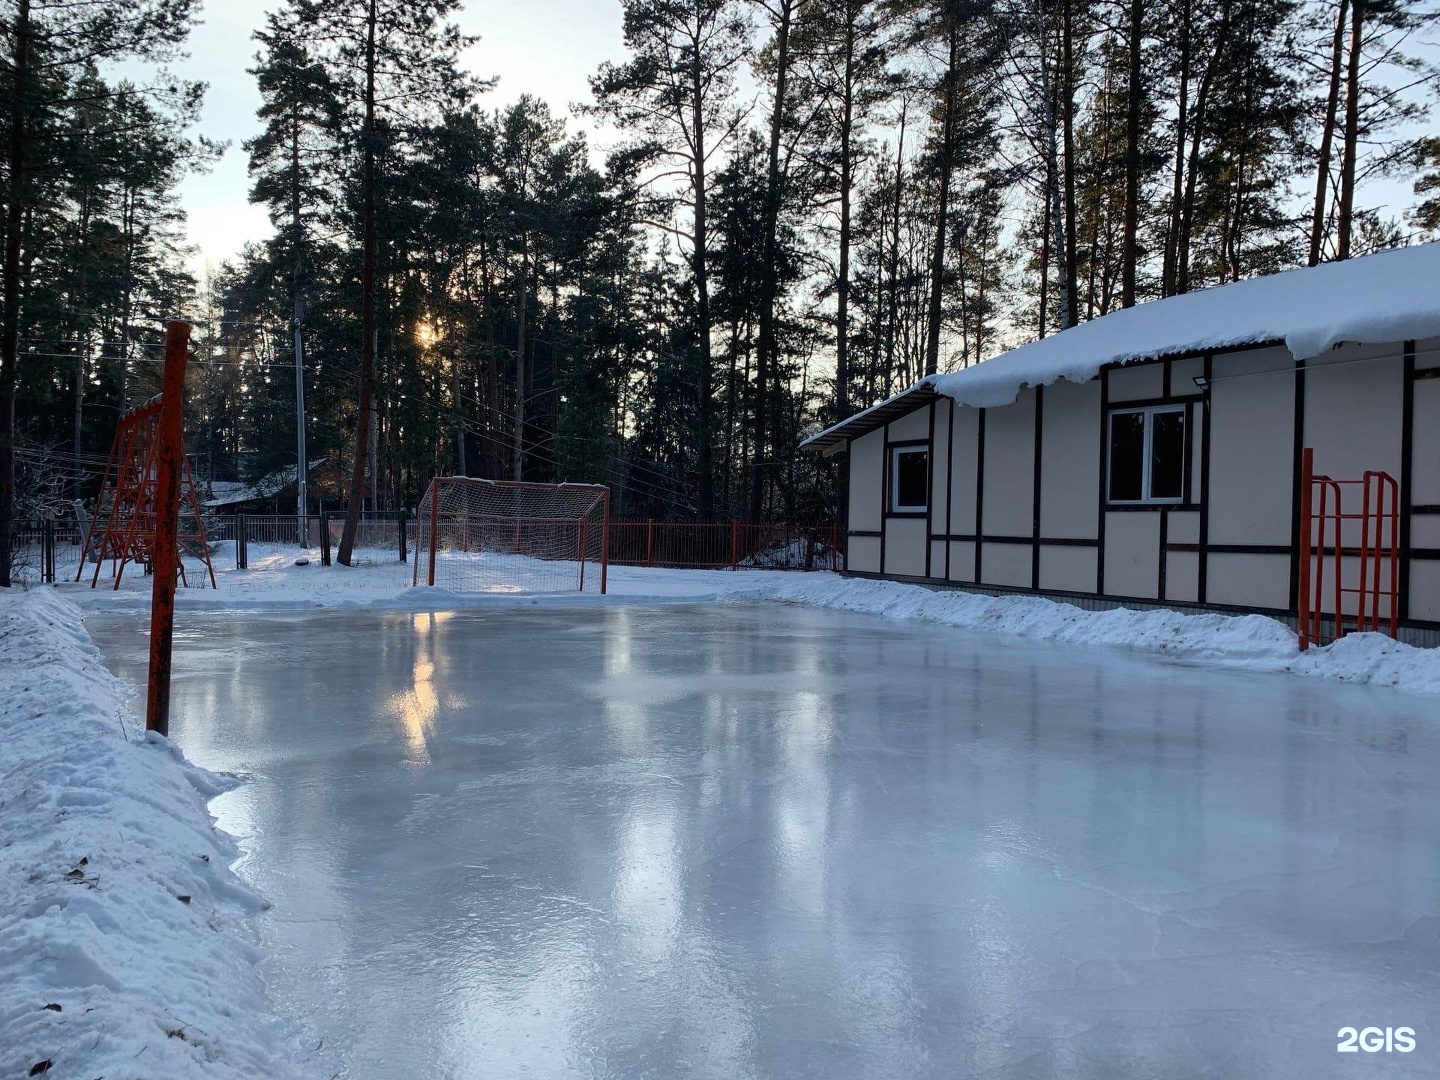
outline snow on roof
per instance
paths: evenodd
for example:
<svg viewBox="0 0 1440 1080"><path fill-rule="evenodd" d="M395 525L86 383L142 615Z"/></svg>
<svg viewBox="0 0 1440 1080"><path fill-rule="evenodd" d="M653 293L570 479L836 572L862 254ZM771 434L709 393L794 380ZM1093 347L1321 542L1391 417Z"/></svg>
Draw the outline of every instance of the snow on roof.
<svg viewBox="0 0 1440 1080"><path fill-rule="evenodd" d="M1386 343L1440 335L1440 243L1429 243L1251 279L1137 305L1079 325L955 372L928 377L916 386L928 386L966 406L986 408L1012 404L1022 388L1053 384L1062 379L1083 384L1096 376L1104 365L1281 341L1297 361L1317 356L1339 343ZM807 440L806 445L822 446L856 433L849 420Z"/></svg>
<svg viewBox="0 0 1440 1080"><path fill-rule="evenodd" d="M1175 354L1276 341L1283 342L1297 361L1314 357L1342 342L1383 343L1440 335L1440 243L1431 243L1252 279L1151 302L1121 310L1013 350L978 365L927 380L936 390L967 406L990 407L1012 403L1023 386L1049 385L1060 379L1083 383L1095 377L1103 366Z"/></svg>
<svg viewBox="0 0 1440 1080"><path fill-rule="evenodd" d="M211 498L202 501L203 506L213 508L240 504L272 497L296 482L297 466L292 464L280 468L251 484L226 481L211 482ZM308 463L307 475L325 462L324 458Z"/></svg>

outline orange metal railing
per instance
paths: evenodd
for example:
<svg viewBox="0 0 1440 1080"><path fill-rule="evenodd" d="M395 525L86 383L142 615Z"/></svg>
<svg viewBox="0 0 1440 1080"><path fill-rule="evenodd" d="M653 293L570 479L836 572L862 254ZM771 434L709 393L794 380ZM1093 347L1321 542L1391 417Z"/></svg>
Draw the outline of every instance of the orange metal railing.
<svg viewBox="0 0 1440 1080"><path fill-rule="evenodd" d="M1360 479L1342 480L1314 473L1313 448L1302 450L1300 526L1297 579L1299 649L1332 641L1352 632L1384 632L1394 637L1399 626L1399 483L1384 471L1366 471ZM1358 512L1345 508L1345 493L1359 493L1362 502ZM1354 526L1347 528L1346 522L1358 523L1358 545Z"/></svg>

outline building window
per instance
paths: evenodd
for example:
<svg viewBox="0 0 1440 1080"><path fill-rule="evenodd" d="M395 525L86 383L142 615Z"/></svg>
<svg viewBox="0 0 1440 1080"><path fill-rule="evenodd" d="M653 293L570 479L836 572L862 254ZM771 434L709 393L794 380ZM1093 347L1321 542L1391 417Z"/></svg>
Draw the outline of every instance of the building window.
<svg viewBox="0 0 1440 1080"><path fill-rule="evenodd" d="M925 513L928 505L928 446L901 446L892 449L890 510L895 513Z"/></svg>
<svg viewBox="0 0 1440 1080"><path fill-rule="evenodd" d="M1186 446L1186 407L1182 405L1116 410L1109 413L1108 501L1112 503L1174 503L1183 501Z"/></svg>

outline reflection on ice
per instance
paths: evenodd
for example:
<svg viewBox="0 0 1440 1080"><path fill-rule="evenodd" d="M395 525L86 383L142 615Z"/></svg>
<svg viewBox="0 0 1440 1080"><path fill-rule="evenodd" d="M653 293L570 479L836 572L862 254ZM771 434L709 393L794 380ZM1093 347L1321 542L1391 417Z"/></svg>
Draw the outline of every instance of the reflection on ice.
<svg viewBox="0 0 1440 1080"><path fill-rule="evenodd" d="M456 615L192 616L195 635L177 655L175 736L200 763L255 776L214 805L224 827L249 834L243 872L275 905L260 922L277 1009L310 1025L318 1072L385 1080L414 1077L1001 1077L1350 1076L1356 1063L1335 1052L1335 1030L1348 1024L1414 1025L1418 1050L1373 1063L1388 1078L1433 1075L1440 1046L1439 744L1431 701L1312 681L1221 672L1093 651L998 644L959 632L785 607L620 609L494 610ZM90 619L97 639L129 678L143 681L144 639L127 623Z"/></svg>

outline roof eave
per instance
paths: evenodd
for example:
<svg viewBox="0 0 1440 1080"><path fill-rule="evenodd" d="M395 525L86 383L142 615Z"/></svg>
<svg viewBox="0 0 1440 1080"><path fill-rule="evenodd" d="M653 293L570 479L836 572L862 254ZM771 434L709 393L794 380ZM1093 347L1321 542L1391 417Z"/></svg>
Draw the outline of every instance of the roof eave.
<svg viewBox="0 0 1440 1080"><path fill-rule="evenodd" d="M892 397L850 417L805 440L799 445L799 449L814 449L828 455L837 451L852 439L858 438L886 425L893 420L928 404L940 396L928 383L921 382Z"/></svg>

